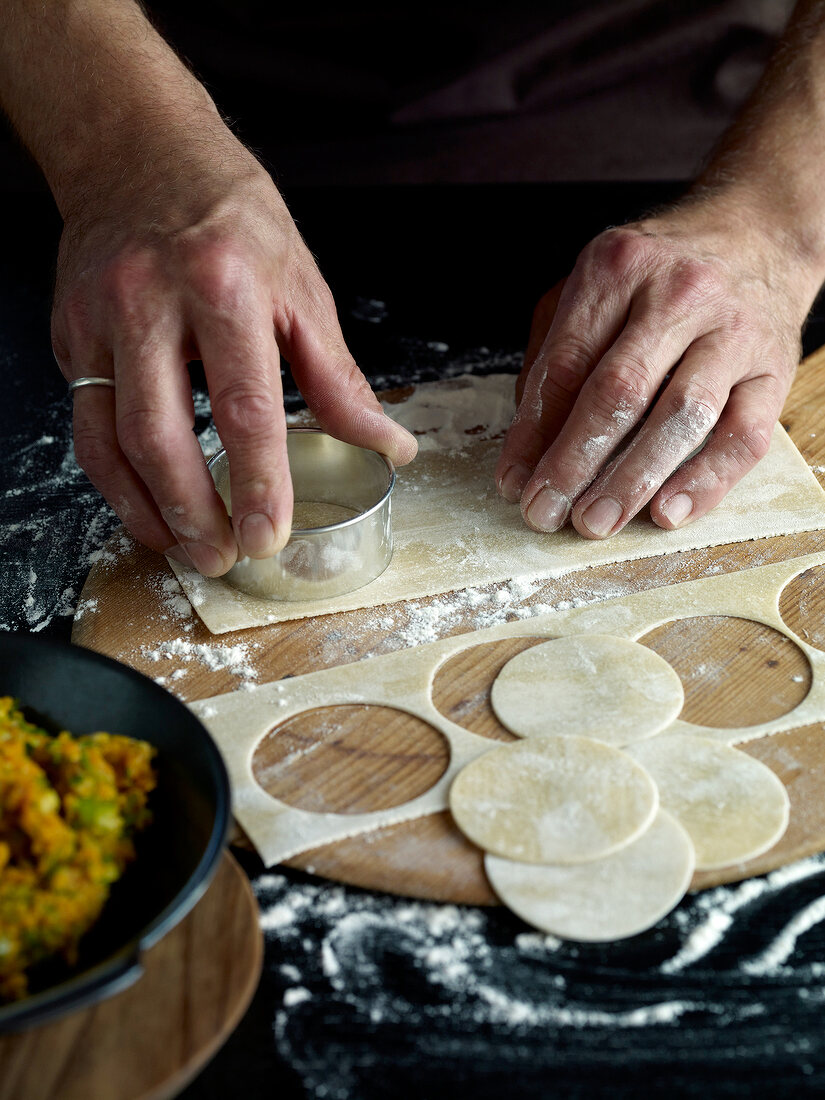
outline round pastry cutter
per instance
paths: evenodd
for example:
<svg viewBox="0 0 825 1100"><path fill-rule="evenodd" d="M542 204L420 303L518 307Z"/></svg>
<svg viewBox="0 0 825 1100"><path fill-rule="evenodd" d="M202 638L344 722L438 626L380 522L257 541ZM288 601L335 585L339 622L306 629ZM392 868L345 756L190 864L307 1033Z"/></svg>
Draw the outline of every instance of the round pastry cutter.
<svg viewBox="0 0 825 1100"><path fill-rule="evenodd" d="M276 600L318 600L341 595L368 584L384 571L392 558L391 497L396 477L391 461L381 454L345 443L313 428L291 428L287 434L287 448L295 502L292 534L286 546L276 555L263 559L241 558L223 578L230 584L246 594ZM213 456L208 465L218 492L231 515L230 469L227 453L223 449Z"/></svg>

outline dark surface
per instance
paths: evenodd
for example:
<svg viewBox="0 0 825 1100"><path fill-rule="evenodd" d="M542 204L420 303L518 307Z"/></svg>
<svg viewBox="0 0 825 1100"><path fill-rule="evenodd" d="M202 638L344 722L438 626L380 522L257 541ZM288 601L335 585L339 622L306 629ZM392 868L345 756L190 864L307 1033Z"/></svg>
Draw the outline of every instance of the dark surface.
<svg viewBox="0 0 825 1100"><path fill-rule="evenodd" d="M137 839L138 858L114 886L102 916L82 942L77 965L67 972L60 966L45 965L31 978L31 995L18 1002L0 1006L0 1030L32 1026L93 1003L125 987L139 976L140 954L184 918L204 892L220 860L229 824L229 784L223 761L201 723L176 698L139 673L101 655L35 634L0 633L0 663L3 692L21 701L27 718L55 734L65 728L80 736L103 729L146 740L156 746L157 786L151 797L152 823Z"/></svg>
<svg viewBox="0 0 825 1100"><path fill-rule="evenodd" d="M336 886L292 871L264 873L255 857L243 857L262 907L267 944L264 978L253 1005L233 1038L184 1094L190 1100L242 1095L377 1100L384 1097L441 1099L471 1093L482 1100L568 1096L636 1097L642 1092L688 1096L819 1095L825 1087L825 967L825 864L812 859L788 872L690 898L653 930L624 944L587 948L543 938L507 912L423 904ZM466 368L516 370L534 300L566 271L579 249L598 230L676 194L674 186L537 186L300 192L287 197L335 292L349 345L376 386L440 377ZM7 456L0 469L2 507L0 625L66 637L83 579L115 521L70 461L70 404L51 356L48 334L50 272L57 225L45 198L28 198L5 207L0 226L0 355L6 385L0 418ZM825 330L819 317L808 328L807 350L821 344Z"/></svg>

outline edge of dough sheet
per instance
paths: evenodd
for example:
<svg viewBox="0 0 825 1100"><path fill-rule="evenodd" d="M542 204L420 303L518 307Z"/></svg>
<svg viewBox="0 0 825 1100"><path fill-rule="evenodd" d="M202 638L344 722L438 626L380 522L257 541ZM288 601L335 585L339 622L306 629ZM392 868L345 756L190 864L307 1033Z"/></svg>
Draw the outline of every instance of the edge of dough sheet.
<svg viewBox="0 0 825 1100"><path fill-rule="evenodd" d="M235 815L269 866L316 846L446 809L448 787L459 770L473 759L501 744L466 730L441 714L432 703L431 688L436 669L457 652L500 639L527 636L548 638L580 633L610 634L635 640L665 622L709 614L749 619L772 627L793 641L807 657L812 671L811 687L804 699L786 714L763 724L734 729L697 726L678 719L662 733L707 737L728 744L739 743L825 720L825 653L805 642L782 621L778 602L785 584L808 568L825 564L825 551L734 573L717 575L623 596L585 607L560 610L415 647L266 684L251 692L232 692L189 704L216 740L226 762L231 780ZM450 765L435 785L413 800L390 809L354 815L310 812L293 808L268 794L255 780L251 765L257 744L268 732L301 711L340 704L383 705L412 714L440 732L450 746Z"/></svg>
<svg viewBox="0 0 825 1100"><path fill-rule="evenodd" d="M768 454L741 480L712 512L687 526L669 532L655 526L646 514L638 516L610 540L586 540L569 528L548 536L526 528L517 505L506 503L495 490L493 475L501 440L481 437L454 450L439 450L432 442L429 406L423 405L421 415L429 445L410 466L400 469L392 506L395 550L387 571L369 585L340 597L319 601L268 601L242 594L220 579L208 579L169 558L170 565L197 614L213 634L431 596L468 587L511 580L530 581L554 578L587 568L694 549L825 528L825 492L784 429L777 424ZM448 383L433 383L427 394L449 392ZM512 385L512 376L489 376L484 385L505 378Z"/></svg>

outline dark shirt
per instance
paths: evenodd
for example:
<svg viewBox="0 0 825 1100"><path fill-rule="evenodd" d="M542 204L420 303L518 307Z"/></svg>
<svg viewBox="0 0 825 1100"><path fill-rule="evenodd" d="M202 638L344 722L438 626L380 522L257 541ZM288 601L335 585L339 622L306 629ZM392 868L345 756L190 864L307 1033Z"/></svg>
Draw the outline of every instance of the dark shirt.
<svg viewBox="0 0 825 1100"><path fill-rule="evenodd" d="M532 160L540 179L552 174L552 145L571 164L591 145L591 159L610 174L609 157L646 144L644 118L649 117L649 155L681 143L694 163L743 102L758 77L793 7L792 0L602 0L474 5L447 1L439 5L382 3L285 5L263 0L161 0L149 4L152 15L209 86L222 108L250 141L272 149L277 163L301 163L300 173L364 170L379 182L398 165L428 162L432 171L462 157L475 161L481 178L525 178ZM509 145L501 127L514 122Z"/></svg>

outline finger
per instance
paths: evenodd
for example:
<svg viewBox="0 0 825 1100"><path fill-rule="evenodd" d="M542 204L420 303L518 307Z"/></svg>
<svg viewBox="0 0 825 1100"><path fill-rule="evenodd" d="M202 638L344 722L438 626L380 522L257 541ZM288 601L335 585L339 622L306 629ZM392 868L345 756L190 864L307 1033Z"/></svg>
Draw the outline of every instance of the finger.
<svg viewBox="0 0 825 1100"><path fill-rule="evenodd" d="M232 525L242 555L257 558L270 556L285 546L290 534L293 498L286 446L286 428L280 372L280 354L275 340L271 303L254 278L223 272L207 301L203 299L193 308L193 325L207 380L215 423L229 459Z"/></svg>
<svg viewBox="0 0 825 1100"><path fill-rule="evenodd" d="M142 300L112 328L117 401L116 411L117 437L122 451L150 494L161 516L197 569L206 576L219 576L226 572L236 560L237 549L226 511L216 491L193 432L194 414L190 385L182 352L183 340L177 316L156 310L150 317L151 299Z"/></svg>
<svg viewBox="0 0 825 1100"><path fill-rule="evenodd" d="M282 343L296 383L321 427L335 438L384 454L396 465L404 465L415 457L419 446L414 436L386 414L348 349L342 335L332 295L324 283L311 288L303 315L284 335Z"/></svg>
<svg viewBox="0 0 825 1100"><path fill-rule="evenodd" d="M706 337L695 342L685 354L672 379L654 405L648 417L626 448L616 457L581 496L572 510L572 524L585 537L604 538L617 532L648 502L663 483L705 440L717 421L727 401L733 372L728 365L735 362L734 349L724 346L716 337Z"/></svg>
<svg viewBox="0 0 825 1100"><path fill-rule="evenodd" d="M99 371L99 376L113 376L110 348L100 338L97 325L93 321L86 296L75 289L65 293L54 302L51 319L51 337L53 352L59 367L67 381L88 374L94 370Z"/></svg>
<svg viewBox="0 0 825 1100"><path fill-rule="evenodd" d="M653 288L644 287L635 298L624 329L586 381L570 414L524 489L521 500L522 512L528 525L539 531L554 531L564 523L574 503L591 483L619 445L643 418L666 375L680 359L703 327L704 319L698 309L692 317L673 310L668 299ZM606 512L599 520L602 527L609 518Z"/></svg>
<svg viewBox="0 0 825 1100"><path fill-rule="evenodd" d="M541 298L536 307L533 314L523 365L516 382L516 401L517 405L521 403L527 378L549 331L557 311L560 297L567 279L563 279L557 283Z"/></svg>
<svg viewBox="0 0 825 1100"><path fill-rule="evenodd" d="M571 411L588 376L613 343L625 322L630 298L620 299L615 290L605 295L599 293L598 284L586 280L587 269L577 266L560 293L553 321L525 379L521 398L514 419L505 439L495 473L496 483L502 496L513 503L520 500L541 458L557 437Z"/></svg>
<svg viewBox="0 0 825 1100"><path fill-rule="evenodd" d="M104 387L86 387L75 392L73 419L75 453L78 463L130 532L139 542L161 553L166 553L179 547L176 538L164 520L145 486L137 476L119 446L115 423L115 391Z"/></svg>
<svg viewBox="0 0 825 1100"><path fill-rule="evenodd" d="M713 435L700 453L683 465L663 486L651 502L650 515L654 522L667 529L679 527L696 520L716 506L733 486L766 454L790 384L771 376L763 376L742 382L734 387Z"/></svg>
<svg viewBox="0 0 825 1100"><path fill-rule="evenodd" d="M159 552L166 553L177 547L176 539L161 516L146 488L131 467L118 442L115 423L116 394L114 389L106 387L85 387L73 392L73 425L74 447L77 462L132 535L140 542ZM93 322L85 297L80 294L67 294L55 308L52 318L52 340L55 357L62 372L68 381L81 376L115 377L111 349L99 336L98 326Z"/></svg>

